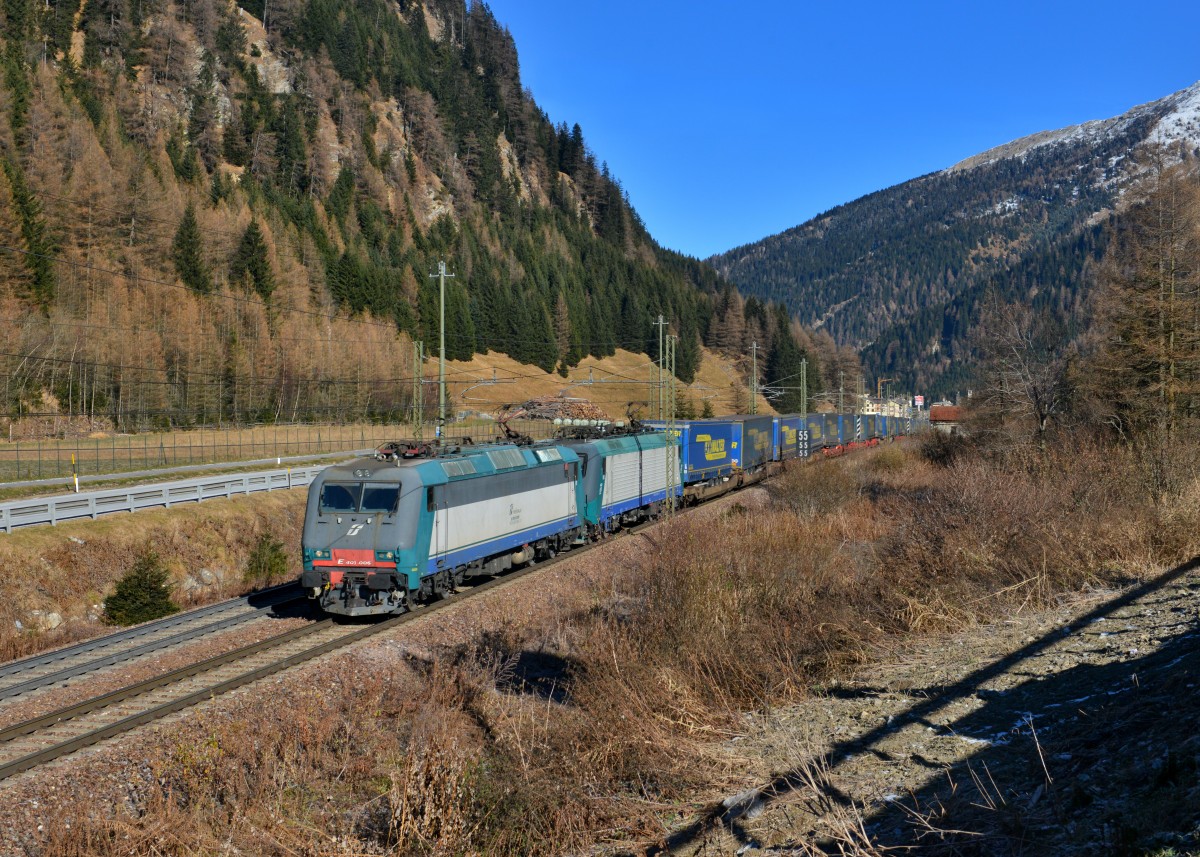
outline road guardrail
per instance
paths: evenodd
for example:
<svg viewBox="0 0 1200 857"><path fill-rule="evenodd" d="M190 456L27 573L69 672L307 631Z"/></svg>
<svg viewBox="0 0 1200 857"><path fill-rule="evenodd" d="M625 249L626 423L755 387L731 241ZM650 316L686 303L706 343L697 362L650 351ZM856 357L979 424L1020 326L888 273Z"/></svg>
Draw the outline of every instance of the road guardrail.
<svg viewBox="0 0 1200 857"><path fill-rule="evenodd" d="M311 466L231 475L211 476L124 488L36 498L0 503L0 532L11 533L15 528L44 524L51 524L121 512L134 512L157 507L169 508L178 504L230 497L237 495L307 486L325 466Z"/></svg>

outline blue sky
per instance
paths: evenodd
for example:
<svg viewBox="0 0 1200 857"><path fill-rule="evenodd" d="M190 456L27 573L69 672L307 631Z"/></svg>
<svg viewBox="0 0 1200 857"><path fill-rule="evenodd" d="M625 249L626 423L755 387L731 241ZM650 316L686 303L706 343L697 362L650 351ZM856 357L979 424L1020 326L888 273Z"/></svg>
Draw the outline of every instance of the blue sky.
<svg viewBox="0 0 1200 857"><path fill-rule="evenodd" d="M780 232L840 203L938 169L1026 134L1120 114L1134 105L1158 99L1200 80L1200 2L918 2L866 3L678 0L489 0L488 5L517 41L523 83L554 122L580 123L589 146L623 184L654 237L665 246L702 258Z"/></svg>

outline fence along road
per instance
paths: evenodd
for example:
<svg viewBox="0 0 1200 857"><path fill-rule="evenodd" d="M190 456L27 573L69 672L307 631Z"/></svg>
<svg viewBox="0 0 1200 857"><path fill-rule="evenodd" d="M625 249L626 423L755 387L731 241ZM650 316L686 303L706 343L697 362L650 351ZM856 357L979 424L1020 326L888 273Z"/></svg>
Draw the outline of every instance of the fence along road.
<svg viewBox="0 0 1200 857"><path fill-rule="evenodd" d="M177 504L232 497L237 495L307 486L325 466L321 465L232 475L210 476L133 487L38 498L0 503L0 532L11 533L14 528L88 518L95 519L101 515L119 512L133 512L154 508L169 508Z"/></svg>
<svg viewBox="0 0 1200 857"><path fill-rule="evenodd" d="M14 528L88 518L119 512L134 512L146 509L169 507L181 503L231 497L237 495L307 486L326 464L256 472L246 474L203 477L117 489L63 495L0 503L0 532L11 533ZM303 456L307 459L339 457L347 459L372 453L375 449L360 449ZM169 468L164 470L103 474L87 478L111 480L163 473L179 468ZM530 421L513 421L519 430L535 435L545 433L545 425ZM459 426L445 435L448 440L459 439L478 428L491 430L489 426ZM191 465L186 468L193 470L202 467L242 467L251 462L229 462L222 464ZM53 480L39 480L28 482L0 482L5 487L45 485ZM68 478L52 481L69 484Z"/></svg>

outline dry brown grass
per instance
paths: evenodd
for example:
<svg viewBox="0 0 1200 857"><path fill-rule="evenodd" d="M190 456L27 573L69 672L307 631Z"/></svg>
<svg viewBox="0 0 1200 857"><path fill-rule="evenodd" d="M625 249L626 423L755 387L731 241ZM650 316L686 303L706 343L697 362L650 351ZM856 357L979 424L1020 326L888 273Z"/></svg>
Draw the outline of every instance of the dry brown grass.
<svg viewBox="0 0 1200 857"><path fill-rule="evenodd" d="M172 575L175 602L187 607L246 592L243 570L258 540L265 534L282 541L289 562L283 581L299 574L299 543L304 507L303 488L126 515L107 516L96 521L23 529L0 537L0 562L7 571L0 598L0 658L11 659L103 633L98 606L146 548L152 546ZM42 616L57 611L64 623L52 631L38 631L35 610ZM201 587L202 577L210 583ZM263 580L263 584L283 582Z"/></svg>
<svg viewBox="0 0 1200 857"><path fill-rule="evenodd" d="M552 627L511 622L431 655L390 664L344 657L332 662L326 679L276 705L250 706L235 715L193 717L151 763L135 803L139 816L90 812L88 821L48 832L45 853L480 854L560 854L657 842L692 811L746 785L719 746L744 728L744 716L800 697L901 635L959 627L1006 610L1048 604L1067 588L1119 582L1197 550L1194 523L1200 485L1192 482L1176 503L1156 504L1136 479L1137 458L1087 446L1027 461L998 462L958 455L945 467L893 446L866 456L793 468L772 484L768 508L751 512L735 502L714 521L686 517L655 531L641 559L619 573L594 607ZM873 847L856 813L829 834L845 854L871 854ZM808 768L814 795L827 779L817 761Z"/></svg>
<svg viewBox="0 0 1200 857"><path fill-rule="evenodd" d="M1081 444L998 464L976 457L960 457L936 471L926 488L881 498L880 511L898 524L882 547L886 564L907 571L896 579L895 591L907 602L905 624L914 630L955 627L1003 607L1044 606L1058 593L1088 585L1116 585L1192 556L1200 547L1193 521L1199 483L1193 478L1187 491L1166 505L1155 500L1141 477L1138 457L1125 449ZM1195 461L1195 450L1182 448L1176 452L1181 459Z"/></svg>

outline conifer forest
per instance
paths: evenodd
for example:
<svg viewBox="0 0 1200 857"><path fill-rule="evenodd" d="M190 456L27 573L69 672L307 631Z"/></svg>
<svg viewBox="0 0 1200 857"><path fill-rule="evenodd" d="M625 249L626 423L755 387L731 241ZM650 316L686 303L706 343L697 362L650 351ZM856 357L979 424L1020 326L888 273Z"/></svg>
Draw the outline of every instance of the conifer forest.
<svg viewBox="0 0 1200 857"><path fill-rule="evenodd" d="M697 368L702 343L738 355L757 341L760 361L783 378L808 358L814 390L820 385L816 344L775 305L743 299L706 264L659 247L578 125L553 124L522 85L514 42L481 1L266 0L237 6L216 0L8 1L3 5L4 69L0 113L0 372L5 378L3 414L10 422L52 413L77 430L402 417L411 405L415 339L432 355L438 338L438 262L446 261L446 357L465 360L491 349L550 372L622 348L654 358L658 340L652 322L662 313L679 339L676 374L688 382Z"/></svg>

